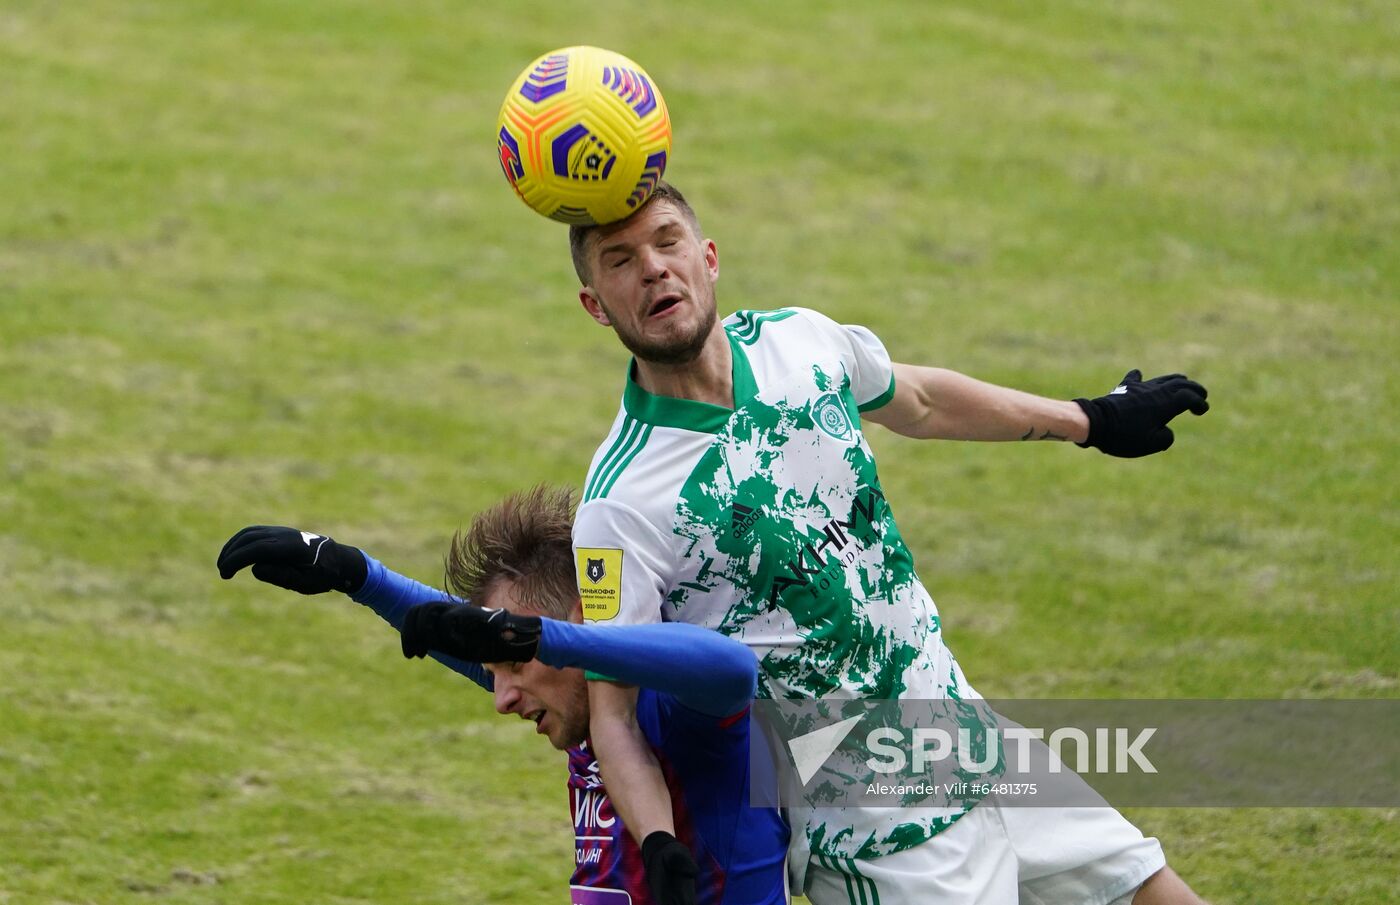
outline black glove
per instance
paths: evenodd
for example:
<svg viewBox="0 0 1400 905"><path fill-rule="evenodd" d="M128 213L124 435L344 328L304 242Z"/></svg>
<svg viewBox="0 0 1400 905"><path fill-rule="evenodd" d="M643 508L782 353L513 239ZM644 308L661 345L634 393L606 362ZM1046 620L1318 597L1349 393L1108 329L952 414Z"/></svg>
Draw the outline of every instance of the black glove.
<svg viewBox="0 0 1400 905"><path fill-rule="evenodd" d="M699 872L698 867L688 848L677 840L673 835L664 831L654 831L643 840L642 851L646 879L656 905L696 905L695 881Z"/></svg>
<svg viewBox="0 0 1400 905"><path fill-rule="evenodd" d="M224 546L216 562L221 576L225 581L245 567L252 565L252 573L258 580L307 595L336 591L352 594L364 586L368 570L364 556L359 549L336 542L329 537L286 527L249 526L236 533Z"/></svg>
<svg viewBox="0 0 1400 905"><path fill-rule="evenodd" d="M1207 389L1181 374L1164 375L1144 382L1138 369L1127 372L1120 385L1107 395L1092 399L1075 399L1089 418L1088 438L1080 447L1094 447L1109 455L1128 458L1140 457L1167 450L1174 441L1173 432L1166 425L1175 417L1187 410L1198 416L1208 412Z"/></svg>
<svg viewBox="0 0 1400 905"><path fill-rule="evenodd" d="M432 602L417 605L408 610L401 632L402 651L406 658L421 657L432 651L479 663L524 662L533 659L537 650L541 631L540 617L514 615L502 609L488 609L470 604Z"/></svg>

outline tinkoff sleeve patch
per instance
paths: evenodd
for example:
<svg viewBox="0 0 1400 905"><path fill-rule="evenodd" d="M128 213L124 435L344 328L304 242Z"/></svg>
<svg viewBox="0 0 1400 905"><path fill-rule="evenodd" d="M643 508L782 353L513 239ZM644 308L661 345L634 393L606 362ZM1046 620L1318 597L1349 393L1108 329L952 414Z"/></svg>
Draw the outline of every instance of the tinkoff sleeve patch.
<svg viewBox="0 0 1400 905"><path fill-rule="evenodd" d="M588 622L610 621L619 615L621 606L622 572L623 552L620 548L576 548L576 564L577 578L584 620Z"/></svg>

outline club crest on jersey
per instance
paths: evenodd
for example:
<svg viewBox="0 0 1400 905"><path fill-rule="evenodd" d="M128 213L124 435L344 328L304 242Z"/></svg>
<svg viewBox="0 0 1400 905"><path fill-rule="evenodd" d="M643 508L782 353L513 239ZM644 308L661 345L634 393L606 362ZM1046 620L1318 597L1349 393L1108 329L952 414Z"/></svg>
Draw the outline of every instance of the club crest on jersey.
<svg viewBox="0 0 1400 905"><path fill-rule="evenodd" d="M827 393L816 400L812 408L812 417L818 427L835 439L845 442L851 442L855 436L851 420L840 396L835 393Z"/></svg>
<svg viewBox="0 0 1400 905"><path fill-rule="evenodd" d="M621 600L621 577L623 553L622 549L598 548L576 548L576 560L577 582L585 622L609 621L619 615Z"/></svg>

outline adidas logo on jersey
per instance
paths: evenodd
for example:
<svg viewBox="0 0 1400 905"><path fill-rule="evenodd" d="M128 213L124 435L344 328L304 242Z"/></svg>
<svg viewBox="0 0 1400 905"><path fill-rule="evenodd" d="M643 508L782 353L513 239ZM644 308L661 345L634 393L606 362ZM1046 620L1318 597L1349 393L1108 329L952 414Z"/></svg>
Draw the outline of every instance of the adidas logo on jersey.
<svg viewBox="0 0 1400 905"><path fill-rule="evenodd" d="M739 538L747 534L763 515L763 507L750 507L736 502L731 505L731 537Z"/></svg>

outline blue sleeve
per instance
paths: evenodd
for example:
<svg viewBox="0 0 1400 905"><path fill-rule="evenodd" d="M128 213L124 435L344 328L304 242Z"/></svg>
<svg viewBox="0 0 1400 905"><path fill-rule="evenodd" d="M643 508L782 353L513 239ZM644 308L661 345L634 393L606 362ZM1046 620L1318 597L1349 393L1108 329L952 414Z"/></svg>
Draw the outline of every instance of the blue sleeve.
<svg viewBox="0 0 1400 905"><path fill-rule="evenodd" d="M397 630L401 630L408 610L421 603L449 600L461 602L444 592L391 571L369 555L364 554L368 570L367 579L359 591L350 595L353 600L369 607ZM481 664L463 660L433 652L430 656L447 667L465 676L488 691L493 689L492 676Z"/></svg>
<svg viewBox="0 0 1400 905"><path fill-rule="evenodd" d="M544 618L537 658L551 667L578 667L603 674L620 682L648 688L674 696L684 706L710 716L727 716L740 712L750 704L757 687L757 660L747 647L712 630L682 623L663 623L623 626L581 625Z"/></svg>

